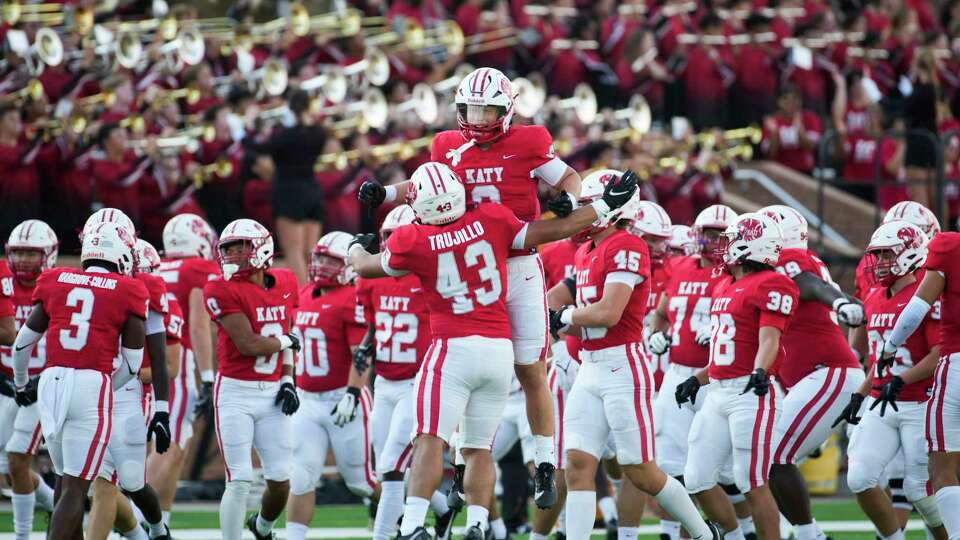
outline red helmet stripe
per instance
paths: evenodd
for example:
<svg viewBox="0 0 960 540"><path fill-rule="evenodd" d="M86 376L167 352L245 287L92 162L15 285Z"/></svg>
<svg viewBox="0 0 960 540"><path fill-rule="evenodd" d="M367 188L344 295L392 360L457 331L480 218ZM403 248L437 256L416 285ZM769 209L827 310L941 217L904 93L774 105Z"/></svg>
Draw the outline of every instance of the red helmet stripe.
<svg viewBox="0 0 960 540"><path fill-rule="evenodd" d="M435 165L428 165L424 168L430 178L434 188L436 194L442 193L441 189L443 185L438 177Z"/></svg>

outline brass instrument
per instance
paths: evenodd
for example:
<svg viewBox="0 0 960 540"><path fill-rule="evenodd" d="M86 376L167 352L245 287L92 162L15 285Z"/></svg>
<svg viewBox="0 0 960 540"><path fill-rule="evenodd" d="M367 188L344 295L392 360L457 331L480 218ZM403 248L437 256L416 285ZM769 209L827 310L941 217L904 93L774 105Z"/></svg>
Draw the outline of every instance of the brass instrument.
<svg viewBox="0 0 960 540"><path fill-rule="evenodd" d="M762 138L762 130L755 126L747 126L747 127L725 130L720 133L720 139L725 142L743 141L750 144L759 144ZM698 133L694 138L697 142L703 145L713 147L719 142L714 132L709 131L701 133Z"/></svg>
<svg viewBox="0 0 960 540"><path fill-rule="evenodd" d="M361 29L362 19L359 13L355 9L340 13L335 11L318 15L311 16L305 6L299 2L291 4L289 19L278 19L288 23L293 34L299 37L305 36L314 31L330 37L346 37L353 36L359 33ZM275 23L274 20L267 24Z"/></svg>
<svg viewBox="0 0 960 540"><path fill-rule="evenodd" d="M579 11L576 7L564 6L532 5L525 5L523 8L524 13L531 16L548 16L552 15L558 17L578 17Z"/></svg>
<svg viewBox="0 0 960 540"><path fill-rule="evenodd" d="M65 18L64 5L60 3L50 3L24 4L16 0L5 0L3 4L0 14L3 23L13 26L19 23L39 23L45 26L56 26L64 23Z"/></svg>
<svg viewBox="0 0 960 540"><path fill-rule="evenodd" d="M37 30L33 44L29 44L26 33L21 30L11 29L7 32L6 41L12 52L23 59L30 74L36 76L43 72L45 66L56 66L63 62L64 54L63 44L58 34L48 26Z"/></svg>
<svg viewBox="0 0 960 540"><path fill-rule="evenodd" d="M467 63L461 63L455 69L453 75L452 75L433 84L433 89L437 94L444 95L455 90L463 79L472 72L475 68L471 65Z"/></svg>
<svg viewBox="0 0 960 540"><path fill-rule="evenodd" d="M111 91L102 91L102 92L88 96L76 99L75 102L78 107L85 107L100 104L107 108L111 107L116 101L116 94Z"/></svg>
<svg viewBox="0 0 960 540"><path fill-rule="evenodd" d="M252 82L259 81L259 89L268 96L279 96L284 92L288 84L288 75L287 68L281 59L273 58L265 63L263 67L252 72L248 78L248 82Z"/></svg>
<svg viewBox="0 0 960 540"><path fill-rule="evenodd" d="M327 100L335 104L341 103L345 100L347 91L347 82L342 69L337 68L305 80L300 83L300 88L310 93L317 91ZM314 99L311 103L311 109L319 110L323 100L318 99Z"/></svg>
<svg viewBox="0 0 960 540"><path fill-rule="evenodd" d="M127 141L127 147L135 150L144 151L152 140L159 152L174 152L185 151L189 153L195 153L199 148L199 144L198 139L203 136L204 127L194 127L179 131L176 135L164 137L160 137L153 139L136 139Z"/></svg>
<svg viewBox="0 0 960 540"><path fill-rule="evenodd" d="M360 101L346 106L342 109L350 116L343 120L333 123L331 127L335 135L341 137L354 130L361 133L367 132L370 128L381 129L386 126L389 111L386 99L382 91L376 88L368 88Z"/></svg>
<svg viewBox="0 0 960 540"><path fill-rule="evenodd" d="M134 114L123 119L119 123L120 126L129 130L131 134L141 135L145 133L146 124L142 115Z"/></svg>
<svg viewBox="0 0 960 540"><path fill-rule="evenodd" d="M559 100L557 106L557 110L574 109L575 116L584 124L590 124L595 121L598 109L597 100L595 94L589 84L585 83L581 83L576 86L572 97Z"/></svg>
<svg viewBox="0 0 960 540"><path fill-rule="evenodd" d="M404 161L413 157L421 150L428 147L432 144L433 136L426 136L416 139L399 141L372 146L369 151L369 155L377 165L397 161ZM346 169L350 164L361 160L360 150L350 150L320 155L313 169L317 172L321 172L329 170L336 170L340 171Z"/></svg>
<svg viewBox="0 0 960 540"><path fill-rule="evenodd" d="M531 78L519 77L512 81L514 93L514 105L516 112L522 116L530 118L534 116L544 105L546 98L546 91L545 84L541 78L533 77L531 73Z"/></svg>
<svg viewBox="0 0 960 540"><path fill-rule="evenodd" d="M164 104L182 99L186 100L187 103L191 105L196 104L201 99L200 91L192 87L186 87L169 90L161 91L151 105L151 106Z"/></svg>
<svg viewBox="0 0 960 540"><path fill-rule="evenodd" d="M431 125L436 122L439 115L439 111L437 98L431 86L425 83L418 83L413 87L411 97L407 100L394 106L391 113L398 114L413 110L421 122L428 125Z"/></svg>
<svg viewBox="0 0 960 540"><path fill-rule="evenodd" d="M45 93L42 83L37 79L31 79L23 88L5 97L5 100L11 99L15 102L20 102L26 99L36 101L44 97Z"/></svg>
<svg viewBox="0 0 960 540"><path fill-rule="evenodd" d="M451 20L446 20L436 26L426 29L414 25L400 32L389 30L375 33L368 36L365 41L369 45L376 47L387 47L393 49L405 49L416 53L420 53L429 48L439 47L444 48L452 55L458 55L464 52L465 38L462 30L456 22Z"/></svg>
<svg viewBox="0 0 960 540"><path fill-rule="evenodd" d="M127 22L121 22L116 27L117 32L133 32L143 37L150 37L148 32L156 32L164 42L172 41L177 38L179 27L178 22L172 14L168 14L161 18L153 18Z"/></svg>
<svg viewBox="0 0 960 540"><path fill-rule="evenodd" d="M550 44L551 48L555 50L595 50L599 49L599 43L594 40L580 40L558 39L553 39Z"/></svg>
<svg viewBox="0 0 960 540"><path fill-rule="evenodd" d="M465 41L465 46L462 51L467 55L479 54L485 52L515 46L520 42L518 29L511 27L507 27L478 33L468 37Z"/></svg>
<svg viewBox="0 0 960 540"><path fill-rule="evenodd" d="M363 59L346 66L342 68L344 76L349 76L362 72L366 80L375 86L382 86L388 82L390 71L390 66L388 58L383 52L376 48L371 48L366 51Z"/></svg>
<svg viewBox="0 0 960 540"><path fill-rule="evenodd" d="M630 100L627 107L613 112L613 117L618 120L626 120L631 129L640 134L648 133L652 124L652 117L650 108L644 97L640 94L636 94Z"/></svg>
<svg viewBox="0 0 960 540"><path fill-rule="evenodd" d="M193 174L192 178L194 185L197 189L201 188L207 181L214 177L221 178L226 178L232 175L234 171L233 164L229 159L221 157L213 163L199 167Z"/></svg>
<svg viewBox="0 0 960 540"><path fill-rule="evenodd" d="M37 124L37 128L41 133L46 142L53 138L68 132L76 136L82 135L86 129L88 124L86 117L79 114L71 114L68 118L53 119Z"/></svg>

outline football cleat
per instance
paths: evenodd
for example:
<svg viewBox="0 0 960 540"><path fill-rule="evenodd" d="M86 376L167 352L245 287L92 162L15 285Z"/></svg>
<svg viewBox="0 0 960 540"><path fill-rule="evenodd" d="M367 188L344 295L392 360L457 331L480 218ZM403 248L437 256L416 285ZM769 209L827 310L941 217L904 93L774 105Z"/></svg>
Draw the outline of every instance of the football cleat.
<svg viewBox="0 0 960 540"><path fill-rule="evenodd" d="M436 517L436 519L434 527L436 540L449 540L453 529L453 523L458 513L458 510L451 507L447 512L442 515Z"/></svg>
<svg viewBox="0 0 960 540"><path fill-rule="evenodd" d="M421 526L415 529L411 534L407 535L402 535L398 532L395 540L432 540L431 536L427 530Z"/></svg>
<svg viewBox="0 0 960 540"><path fill-rule="evenodd" d="M253 535L256 540L274 540L274 536L272 532L265 535L260 534L258 530L256 525L257 521L257 514L252 514L247 520L246 524L248 529Z"/></svg>
<svg viewBox="0 0 960 540"><path fill-rule="evenodd" d="M557 501L557 496L555 478L555 466L549 463L539 464L534 477L534 501L538 508L544 509L552 507Z"/></svg>
<svg viewBox="0 0 960 540"><path fill-rule="evenodd" d="M464 540L487 540L485 532L477 525L474 525L467 528L464 536Z"/></svg>
<svg viewBox="0 0 960 540"><path fill-rule="evenodd" d="M453 483L447 496L449 509L454 509L458 511L462 509L465 504L465 498L463 484L465 465L456 465L455 468Z"/></svg>

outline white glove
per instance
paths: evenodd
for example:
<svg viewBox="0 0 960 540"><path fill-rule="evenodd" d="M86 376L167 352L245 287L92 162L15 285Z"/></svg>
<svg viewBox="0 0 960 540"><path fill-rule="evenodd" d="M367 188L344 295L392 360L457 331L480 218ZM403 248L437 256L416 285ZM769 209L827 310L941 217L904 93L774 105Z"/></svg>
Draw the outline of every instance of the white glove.
<svg viewBox="0 0 960 540"><path fill-rule="evenodd" d="M695 337L695 341L699 346L704 347L708 347L710 343L711 339L712 332L712 328L710 324L703 324L697 331Z"/></svg>
<svg viewBox="0 0 960 540"><path fill-rule="evenodd" d="M836 313L839 321L848 326L855 327L861 326L864 322L865 316L864 310L862 305L858 303L850 301L843 297L836 299L833 303L833 309Z"/></svg>
<svg viewBox="0 0 960 540"><path fill-rule="evenodd" d="M340 401L332 410L330 415L334 417L334 424L339 427L342 427L353 420L355 418L359 402L359 398L360 390L350 386Z"/></svg>
<svg viewBox="0 0 960 540"><path fill-rule="evenodd" d="M554 354L552 360L550 369L556 374L556 382L560 389L565 393L569 392L573 385L579 370L579 365L565 350ZM552 375L548 372L548 381Z"/></svg>
<svg viewBox="0 0 960 540"><path fill-rule="evenodd" d="M656 331L648 337L648 347L650 352L655 355L663 355L671 348L671 337L662 331Z"/></svg>

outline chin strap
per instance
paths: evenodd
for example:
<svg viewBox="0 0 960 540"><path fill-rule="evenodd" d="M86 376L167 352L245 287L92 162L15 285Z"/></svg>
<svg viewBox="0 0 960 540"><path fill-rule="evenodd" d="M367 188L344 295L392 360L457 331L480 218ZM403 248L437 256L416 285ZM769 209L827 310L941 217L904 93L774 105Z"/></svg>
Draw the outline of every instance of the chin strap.
<svg viewBox="0 0 960 540"><path fill-rule="evenodd" d="M464 152L476 145L476 140L471 138L471 139L455 149L451 149L446 153L445 157L450 160L451 166L456 167L460 161Z"/></svg>

